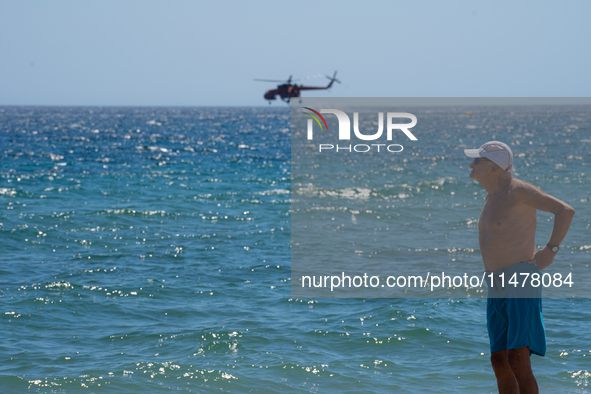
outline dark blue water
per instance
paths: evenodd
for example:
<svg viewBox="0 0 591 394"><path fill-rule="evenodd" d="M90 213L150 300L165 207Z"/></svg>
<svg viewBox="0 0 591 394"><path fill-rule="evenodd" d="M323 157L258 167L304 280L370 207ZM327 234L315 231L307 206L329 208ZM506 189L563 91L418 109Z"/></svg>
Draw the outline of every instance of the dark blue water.
<svg viewBox="0 0 591 394"><path fill-rule="evenodd" d="M0 345L0 391L8 393L35 392L71 393L190 392L493 392L496 386L489 363L483 299L291 299L290 234L290 112L282 108L65 108L4 107L0 111L0 318L4 341ZM589 299L556 299L543 301L548 341L548 357L531 359L542 391L585 393L591 380L591 339L586 328L591 317ZM560 196L576 208L578 220L562 248L578 262L589 263L589 146L589 112L575 108L566 146L563 136L554 140L562 160L550 166L559 172ZM428 197L431 209L452 214L448 193L437 194L431 186L440 184L436 166L412 160L399 173L424 172L423 194L410 183L392 183L420 206ZM467 189L479 199L460 219L453 217L453 231L465 233L467 244L477 247L474 223L483 194L461 171L459 161L456 172L444 175L457 193ZM518 133L501 130L496 138L529 141L526 129ZM521 166L521 178L535 183L540 175Z"/></svg>

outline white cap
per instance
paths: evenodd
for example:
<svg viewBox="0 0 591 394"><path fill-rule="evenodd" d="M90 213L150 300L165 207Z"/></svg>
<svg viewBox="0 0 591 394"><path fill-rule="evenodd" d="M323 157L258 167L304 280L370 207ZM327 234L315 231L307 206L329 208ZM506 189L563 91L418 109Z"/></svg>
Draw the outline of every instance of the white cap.
<svg viewBox="0 0 591 394"><path fill-rule="evenodd" d="M498 165L504 170L507 170L513 163L513 155L509 146L503 142L495 141L489 141L477 149L465 149L464 152L469 158L477 158L484 157L491 160Z"/></svg>

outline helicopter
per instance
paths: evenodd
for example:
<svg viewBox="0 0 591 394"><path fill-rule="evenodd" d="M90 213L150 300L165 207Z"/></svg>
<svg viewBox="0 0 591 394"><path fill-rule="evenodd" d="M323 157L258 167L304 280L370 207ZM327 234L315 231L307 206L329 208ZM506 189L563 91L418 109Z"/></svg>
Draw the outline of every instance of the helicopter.
<svg viewBox="0 0 591 394"><path fill-rule="evenodd" d="M286 81L259 79L255 79L255 81L272 82L284 82L278 85L276 89L270 89L264 94L264 98L271 104L271 100L275 100L277 95L284 101L289 104L291 99L299 97L302 90L323 90L330 89L335 81L341 83L336 78L337 71L335 71L333 76L321 75L319 76L324 76L330 80L329 84L325 87L308 86L292 84L292 76ZM313 78L318 76L314 76L294 81L295 82L307 79Z"/></svg>

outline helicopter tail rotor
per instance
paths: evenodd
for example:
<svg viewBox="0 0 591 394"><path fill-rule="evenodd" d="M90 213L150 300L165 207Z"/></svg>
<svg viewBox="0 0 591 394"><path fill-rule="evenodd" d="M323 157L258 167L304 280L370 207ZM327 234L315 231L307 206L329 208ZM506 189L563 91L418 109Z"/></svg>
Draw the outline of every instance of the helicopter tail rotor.
<svg viewBox="0 0 591 394"><path fill-rule="evenodd" d="M340 80L336 79L336 77L337 71L335 71L332 77L331 77L327 75L325 75L330 81L331 79L331 84L332 82L333 81L339 83L341 83Z"/></svg>

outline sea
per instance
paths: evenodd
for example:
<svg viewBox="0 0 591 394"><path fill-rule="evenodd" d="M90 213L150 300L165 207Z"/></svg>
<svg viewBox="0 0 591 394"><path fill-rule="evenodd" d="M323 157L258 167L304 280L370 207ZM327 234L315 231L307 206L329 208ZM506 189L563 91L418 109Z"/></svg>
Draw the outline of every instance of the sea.
<svg viewBox="0 0 591 394"><path fill-rule="evenodd" d="M486 299L459 297L423 298L292 297L291 243L292 203L291 117L290 107L32 107L0 106L0 361L0 393L495 393L496 383L491 366L486 321ZM476 224L487 192L468 176L470 160L463 155L463 148L476 148L490 139L509 143L515 155L515 175L575 207L575 218L552 267L555 273L573 266L589 269L591 247L589 206L591 198L591 107L587 105L524 105L416 109L418 114L446 113L419 137L420 143L390 157L389 167L364 175L387 178L381 189L351 186L350 180L331 169L342 184L315 185L313 197L335 197L366 206L375 198L400 226L394 228L392 242L404 258L419 262L458 261L482 272ZM591 393L591 300L587 297L544 298L543 304L548 349L545 357L530 357L541 393ZM537 244L544 246L552 230L552 214L539 212Z"/></svg>

